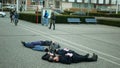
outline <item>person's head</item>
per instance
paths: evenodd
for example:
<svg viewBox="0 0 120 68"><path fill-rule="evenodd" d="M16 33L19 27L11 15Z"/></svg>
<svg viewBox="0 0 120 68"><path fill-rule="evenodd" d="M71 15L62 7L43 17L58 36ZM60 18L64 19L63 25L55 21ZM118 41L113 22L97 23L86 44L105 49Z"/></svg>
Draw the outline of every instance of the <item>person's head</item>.
<svg viewBox="0 0 120 68"><path fill-rule="evenodd" d="M52 12L51 15L54 15L54 12Z"/></svg>
<svg viewBox="0 0 120 68"><path fill-rule="evenodd" d="M48 60L50 62L58 62L59 60L59 56L50 56Z"/></svg>
<svg viewBox="0 0 120 68"><path fill-rule="evenodd" d="M59 62L59 56L55 56L53 59L54 62Z"/></svg>
<svg viewBox="0 0 120 68"><path fill-rule="evenodd" d="M50 56L48 60L49 62L53 62L54 60L53 61L53 56Z"/></svg>

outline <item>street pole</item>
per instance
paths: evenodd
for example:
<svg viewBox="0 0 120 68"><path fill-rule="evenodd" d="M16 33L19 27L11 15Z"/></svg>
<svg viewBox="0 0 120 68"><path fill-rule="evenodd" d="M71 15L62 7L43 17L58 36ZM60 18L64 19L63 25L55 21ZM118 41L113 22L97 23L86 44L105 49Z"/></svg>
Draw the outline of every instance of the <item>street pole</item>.
<svg viewBox="0 0 120 68"><path fill-rule="evenodd" d="M38 2L36 12L36 24L38 24L38 14L39 6L38 8L39 4ZM36 1L39 2L39 0Z"/></svg>
<svg viewBox="0 0 120 68"><path fill-rule="evenodd" d="M3 10L3 0L2 1L2 12Z"/></svg>
<svg viewBox="0 0 120 68"><path fill-rule="evenodd" d="M27 0L25 0L25 12L27 9Z"/></svg>
<svg viewBox="0 0 120 68"><path fill-rule="evenodd" d="M87 14L89 17L90 9L90 0L88 0L88 14Z"/></svg>
<svg viewBox="0 0 120 68"><path fill-rule="evenodd" d="M116 0L116 14L118 14L118 0Z"/></svg>
<svg viewBox="0 0 120 68"><path fill-rule="evenodd" d="M15 1L17 1L16 4L16 11L18 12L19 11L18 6L19 3L18 0Z"/></svg>

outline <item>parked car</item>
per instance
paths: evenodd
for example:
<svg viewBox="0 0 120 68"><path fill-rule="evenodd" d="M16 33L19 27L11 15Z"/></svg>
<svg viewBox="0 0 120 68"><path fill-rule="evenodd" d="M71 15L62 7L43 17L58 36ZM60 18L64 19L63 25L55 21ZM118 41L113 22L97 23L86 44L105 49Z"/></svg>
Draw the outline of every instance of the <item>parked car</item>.
<svg viewBox="0 0 120 68"><path fill-rule="evenodd" d="M84 12L79 11L75 12L69 14L71 15L76 15L81 16L85 16L87 14Z"/></svg>
<svg viewBox="0 0 120 68"><path fill-rule="evenodd" d="M0 16L5 17L6 15L6 13L2 11L0 11Z"/></svg>
<svg viewBox="0 0 120 68"><path fill-rule="evenodd" d="M58 9L54 10L56 12L62 14L64 12L61 10L56 10Z"/></svg>
<svg viewBox="0 0 120 68"><path fill-rule="evenodd" d="M5 4L7 5L3 5L3 9L15 9L15 5L13 4Z"/></svg>

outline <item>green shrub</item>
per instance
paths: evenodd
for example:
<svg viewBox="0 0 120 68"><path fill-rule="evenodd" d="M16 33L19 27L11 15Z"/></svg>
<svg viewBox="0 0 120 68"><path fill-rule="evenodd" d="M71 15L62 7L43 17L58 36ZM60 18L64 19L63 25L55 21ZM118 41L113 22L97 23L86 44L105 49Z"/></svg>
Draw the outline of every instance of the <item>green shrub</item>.
<svg viewBox="0 0 120 68"><path fill-rule="evenodd" d="M19 15L19 19L28 21L34 23L36 23L36 14L24 13L20 13ZM38 15L38 21L40 24L41 20L41 15Z"/></svg>
<svg viewBox="0 0 120 68"><path fill-rule="evenodd" d="M95 18L91 16L83 16L79 17L81 16L69 15L56 15L56 23L61 23L68 24L67 19L68 18L81 18L79 19L83 22L80 23L85 23L85 18ZM36 23L36 15L35 14L21 13L19 15L19 19L28 21L34 23ZM39 13L38 18L38 22L41 23L41 15Z"/></svg>
<svg viewBox="0 0 120 68"><path fill-rule="evenodd" d="M98 20L98 23L101 24L113 26L117 26L120 27L120 22L118 21L106 20Z"/></svg>

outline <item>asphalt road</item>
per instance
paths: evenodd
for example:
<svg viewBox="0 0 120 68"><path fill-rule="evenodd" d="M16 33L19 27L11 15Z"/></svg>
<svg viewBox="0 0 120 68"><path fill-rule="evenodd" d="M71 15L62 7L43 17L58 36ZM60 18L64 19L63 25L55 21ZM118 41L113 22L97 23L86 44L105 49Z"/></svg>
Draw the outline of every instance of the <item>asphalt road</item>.
<svg viewBox="0 0 120 68"><path fill-rule="evenodd" d="M0 16L0 68L120 68L120 28L118 27L109 26L96 24L56 24L56 30L49 30L48 27L44 26L41 26L41 24L35 24L25 21L19 20L18 26L16 26L12 23L10 23L10 20L8 16L4 18L1 18ZM53 40L59 43L63 49L65 47L73 50L80 54L84 54L89 53L91 54L94 53L98 54L99 58L97 62L88 62L76 63L68 65L59 63L52 63L45 61L41 59L41 56L45 54L45 52L34 51L30 49L23 47L21 43L21 40L28 42L30 41L47 40Z"/></svg>

